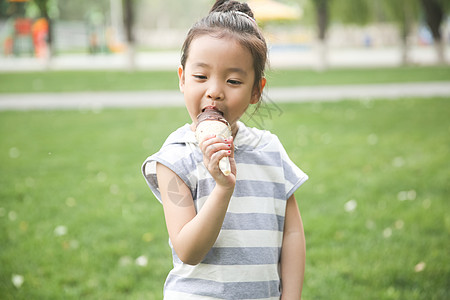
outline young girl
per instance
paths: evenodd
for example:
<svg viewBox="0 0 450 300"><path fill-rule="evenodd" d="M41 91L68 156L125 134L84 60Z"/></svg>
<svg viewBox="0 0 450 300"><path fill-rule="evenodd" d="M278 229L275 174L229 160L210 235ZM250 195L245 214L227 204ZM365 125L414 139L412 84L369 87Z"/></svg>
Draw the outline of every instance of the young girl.
<svg viewBox="0 0 450 300"><path fill-rule="evenodd" d="M167 278L164 288L164 299L300 299L303 281L305 262L305 242L302 223L294 192L308 177L289 158L277 137L267 131L247 127L239 120L249 106L259 102L266 82L264 71L267 55L267 46L247 4L234 1L217 0L209 15L198 22L191 28L183 45L181 63L178 72L180 89L183 93L187 110L192 120L192 124L186 124L170 135L159 152L149 157L144 163L142 169L149 186L163 206L174 266ZM218 109L230 123L233 136L227 139L212 135L198 143L195 138L197 117L205 107ZM226 177L217 166L222 157L229 157L232 173Z"/></svg>

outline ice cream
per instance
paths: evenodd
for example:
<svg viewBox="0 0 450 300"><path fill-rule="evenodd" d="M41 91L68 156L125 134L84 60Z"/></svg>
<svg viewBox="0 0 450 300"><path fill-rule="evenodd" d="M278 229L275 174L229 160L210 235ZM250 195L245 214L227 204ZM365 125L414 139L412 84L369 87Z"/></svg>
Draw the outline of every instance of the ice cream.
<svg viewBox="0 0 450 300"><path fill-rule="evenodd" d="M202 111L197 118L198 121L195 134L197 139L198 143L202 142L208 135L215 135L222 138L226 139L230 137L232 133L231 128L227 120L223 117L223 113L217 110L213 107L205 107ZM223 174L227 177L231 172L230 163L228 157L223 157L219 162L219 167Z"/></svg>

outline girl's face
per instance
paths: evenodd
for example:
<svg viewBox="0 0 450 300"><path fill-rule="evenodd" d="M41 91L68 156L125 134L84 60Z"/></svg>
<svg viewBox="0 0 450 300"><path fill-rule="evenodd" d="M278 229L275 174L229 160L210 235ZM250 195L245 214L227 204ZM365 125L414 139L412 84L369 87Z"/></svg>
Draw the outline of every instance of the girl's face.
<svg viewBox="0 0 450 300"><path fill-rule="evenodd" d="M265 83L265 79L261 81L261 86L254 88L254 78L253 59L250 51L231 38L217 38L207 35L203 35L194 39L191 43L185 67L180 66L178 70L180 90L184 93L184 97L187 109L193 122L192 128L195 129L198 114L207 106L212 106L223 112L225 117L231 125L234 136L238 129L236 123L244 113L249 105L257 103Z"/></svg>

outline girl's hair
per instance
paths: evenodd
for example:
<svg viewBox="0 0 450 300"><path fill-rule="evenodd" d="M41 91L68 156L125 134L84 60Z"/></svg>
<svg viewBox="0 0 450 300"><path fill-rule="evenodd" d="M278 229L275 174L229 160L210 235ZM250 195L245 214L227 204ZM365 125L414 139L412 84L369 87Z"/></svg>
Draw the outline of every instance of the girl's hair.
<svg viewBox="0 0 450 300"><path fill-rule="evenodd" d="M249 50L253 58L253 66L255 73L254 87L258 87L264 75L265 66L267 61L267 45L262 33L253 17L253 13L249 6L245 3L241 3L237 1L217 0L208 15L193 25L188 33L182 48L181 64L184 69L189 53L189 49L192 41L196 38L203 35L210 35L218 38L229 37L233 38L241 45Z"/></svg>

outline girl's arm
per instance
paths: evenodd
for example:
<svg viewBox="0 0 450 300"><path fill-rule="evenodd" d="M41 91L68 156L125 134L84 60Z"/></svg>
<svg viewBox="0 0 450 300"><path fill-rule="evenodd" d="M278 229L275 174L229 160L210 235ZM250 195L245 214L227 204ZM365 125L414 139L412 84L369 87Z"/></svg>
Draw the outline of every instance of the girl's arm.
<svg viewBox="0 0 450 300"><path fill-rule="evenodd" d="M222 226L228 206L230 200L234 190L235 182L236 168L233 156L233 147L232 138L228 143L224 143L222 139L214 137L210 137L199 146L204 154L204 161L205 165L217 183L201 209L197 214L190 190L187 186L174 172L167 167L158 163L156 167L157 178L162 200L167 228L170 239L177 255L184 263L192 265L200 263L216 241ZM223 156L228 156L230 160L232 174L228 176L224 176L218 168L218 162Z"/></svg>
<svg viewBox="0 0 450 300"><path fill-rule="evenodd" d="M196 214L194 204L190 190L182 180L171 170L165 166L158 163L156 168L158 183L160 189L168 233L173 246L178 256L184 263L192 265L200 263L213 245L218 237L233 190L226 190L217 185L215 187L200 211Z"/></svg>
<svg viewBox="0 0 450 300"><path fill-rule="evenodd" d="M301 299L301 295L304 277L306 256L305 239L302 221L295 197L292 195L287 201L286 214L284 231L281 254L281 274L282 294L281 299L286 300Z"/></svg>

